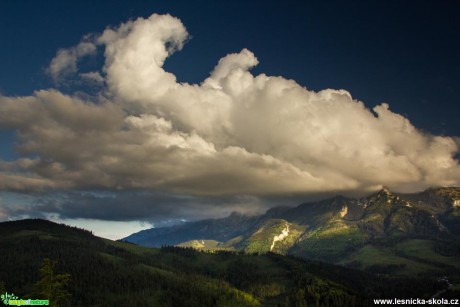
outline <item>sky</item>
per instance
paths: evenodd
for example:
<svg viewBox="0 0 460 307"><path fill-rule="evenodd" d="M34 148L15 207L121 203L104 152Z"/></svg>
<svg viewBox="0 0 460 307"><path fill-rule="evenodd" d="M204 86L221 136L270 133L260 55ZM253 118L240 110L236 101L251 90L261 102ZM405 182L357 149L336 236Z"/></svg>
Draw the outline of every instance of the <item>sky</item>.
<svg viewBox="0 0 460 307"><path fill-rule="evenodd" d="M142 229L207 218L223 217L235 211L244 214L260 214L272 206L295 205L310 200L338 195L366 195L385 186L396 192L417 192L433 186L460 186L458 97L460 93L460 24L456 21L460 11L459 1L434 1L248 1L4 1L0 2L0 221L27 218L45 218L92 230L98 235L116 240Z"/></svg>

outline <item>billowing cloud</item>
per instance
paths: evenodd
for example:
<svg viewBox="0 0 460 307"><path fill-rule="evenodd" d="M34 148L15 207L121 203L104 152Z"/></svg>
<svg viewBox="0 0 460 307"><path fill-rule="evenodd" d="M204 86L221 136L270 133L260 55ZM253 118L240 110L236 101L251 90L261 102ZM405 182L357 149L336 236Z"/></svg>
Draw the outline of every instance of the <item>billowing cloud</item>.
<svg viewBox="0 0 460 307"><path fill-rule="evenodd" d="M372 190L384 185L396 191L415 191L431 186L460 185L460 165L454 157L459 148L454 138L429 135L418 130L404 117L391 111L388 104L383 103L370 110L344 90L326 89L317 93L283 77L251 74L250 69L259 63L256 56L247 49L223 57L201 84L179 83L173 74L163 69L164 60L183 47L189 35L180 20L168 15L153 15L147 19L140 18L106 30L102 34L87 36L76 47L60 50L48 69L55 79L64 74L78 72L78 59L104 48L105 64L100 72L85 73L84 77L106 84L100 95L90 100L64 94L56 90L41 90L28 97L0 97L0 127L18 130L18 150L24 157L16 161L0 163L0 189L17 191L61 189L135 189L165 191L190 195L210 195L214 197L237 195L251 195L259 197L294 194L350 192Z"/></svg>
<svg viewBox="0 0 460 307"><path fill-rule="evenodd" d="M92 55L96 53L97 48L95 44L89 40L88 36L84 41L80 42L77 46L67 49L62 49L58 50L57 55L53 59L48 69L48 72L55 82L59 82L69 74L74 74L78 71L77 64L78 60L83 57L88 55Z"/></svg>

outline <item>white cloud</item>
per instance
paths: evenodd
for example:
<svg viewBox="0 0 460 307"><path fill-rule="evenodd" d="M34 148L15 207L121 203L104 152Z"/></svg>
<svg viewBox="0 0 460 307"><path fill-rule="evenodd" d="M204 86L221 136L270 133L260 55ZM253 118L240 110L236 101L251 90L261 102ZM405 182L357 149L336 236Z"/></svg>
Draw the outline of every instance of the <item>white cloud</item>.
<svg viewBox="0 0 460 307"><path fill-rule="evenodd" d="M243 49L240 53L236 53L230 54L219 60L219 62L214 69L209 78L205 80L204 85L209 87L218 89L222 89L220 82L231 74L237 71L241 74L258 64L258 61L254 54L247 49ZM242 83L239 79L237 83Z"/></svg>
<svg viewBox="0 0 460 307"><path fill-rule="evenodd" d="M147 19L139 18L134 21L127 22L116 29L106 29L97 42L105 45L105 51L106 63L104 69L107 74L107 81L112 92L126 101L139 101L161 96L168 90L178 86L174 75L165 71L161 68L166 58L174 52L181 49L188 35L186 29L178 19L169 15L154 15Z"/></svg>
<svg viewBox="0 0 460 307"><path fill-rule="evenodd" d="M78 58L96 50L96 44L105 46L105 80L107 85L105 96L92 103L54 90L40 91L29 97L0 97L0 125L19 130L19 150L25 155L36 155L34 159L16 161L13 166L0 166L3 189L36 189L101 187L108 188L146 188L201 195L276 195L280 194L369 190L384 185L396 191L413 191L431 186L460 185L460 166L453 156L459 149L453 138L428 135L419 131L404 117L391 111L387 103L379 105L371 111L344 90L325 89L319 92L310 91L291 80L262 74L255 76L248 70L259 62L248 49L223 57L206 80L199 84L178 83L174 75L163 69L164 61L174 52L181 49L189 34L179 19L166 15L153 15L147 19L140 18L105 31L86 45L59 51L50 68L52 75L59 76L67 71L77 72ZM93 72L85 76L102 81L101 73Z"/></svg>
<svg viewBox="0 0 460 307"><path fill-rule="evenodd" d="M48 69L48 72L55 82L59 82L64 77L70 74L74 74L78 71L77 67L77 63L79 59L85 56L95 54L97 49L96 45L92 42L88 41L82 41L76 46L72 48L58 50L57 54L52 60Z"/></svg>

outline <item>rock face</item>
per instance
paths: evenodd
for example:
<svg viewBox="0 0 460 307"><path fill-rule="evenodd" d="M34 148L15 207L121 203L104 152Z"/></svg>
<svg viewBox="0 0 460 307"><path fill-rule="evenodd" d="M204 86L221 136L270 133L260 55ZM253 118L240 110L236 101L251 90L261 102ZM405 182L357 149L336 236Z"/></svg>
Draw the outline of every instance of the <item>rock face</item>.
<svg viewBox="0 0 460 307"><path fill-rule="evenodd" d="M237 214L233 214L226 218L199 221L172 227L146 230L129 236L124 240L146 246L176 245L193 240L213 240L218 243L210 245L217 249L242 250L248 252L273 252L296 255L302 257L355 266L365 265L361 256L371 253L385 258L390 251L393 258L387 257L389 262L408 265L421 255L407 254L407 245L418 243L435 256L445 250L457 258L460 248L460 188L437 188L414 194L397 194L385 189L363 198L346 198L340 196L325 200L302 204L293 208L273 208L263 215L249 217ZM420 259L428 266L432 260ZM411 260L406 264L402 258ZM440 257L450 265L450 261Z"/></svg>
<svg viewBox="0 0 460 307"><path fill-rule="evenodd" d="M274 236L272 244L270 248L270 251L273 251L274 246L275 248L275 243L279 241L281 241L289 235L289 225L290 224L286 223L286 228L283 229L281 233L282 234L276 235Z"/></svg>

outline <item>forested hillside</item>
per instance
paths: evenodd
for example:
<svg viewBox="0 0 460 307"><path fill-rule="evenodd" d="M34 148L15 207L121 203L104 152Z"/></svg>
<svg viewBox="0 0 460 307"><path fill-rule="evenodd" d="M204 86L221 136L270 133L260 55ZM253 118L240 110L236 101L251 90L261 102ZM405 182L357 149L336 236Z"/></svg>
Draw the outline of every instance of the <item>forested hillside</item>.
<svg viewBox="0 0 460 307"><path fill-rule="evenodd" d="M59 306L253 306L305 306L309 305L336 306L358 306L371 305L371 298L402 297L429 297L447 286L442 282L428 278L386 277L314 261L306 261L273 253L261 254L246 254L242 252L201 252L191 248L169 247L154 249L99 238L86 231L42 220L23 220L11 222L0 223L0 279L3 290L22 298L28 297L33 293L40 278L39 271L48 258L54 262L53 274L69 275L70 281L61 288L69 292L70 298L59 301ZM51 295L50 304L55 303ZM31 297L39 299L48 299L44 297ZM444 295L449 296L449 289Z"/></svg>

